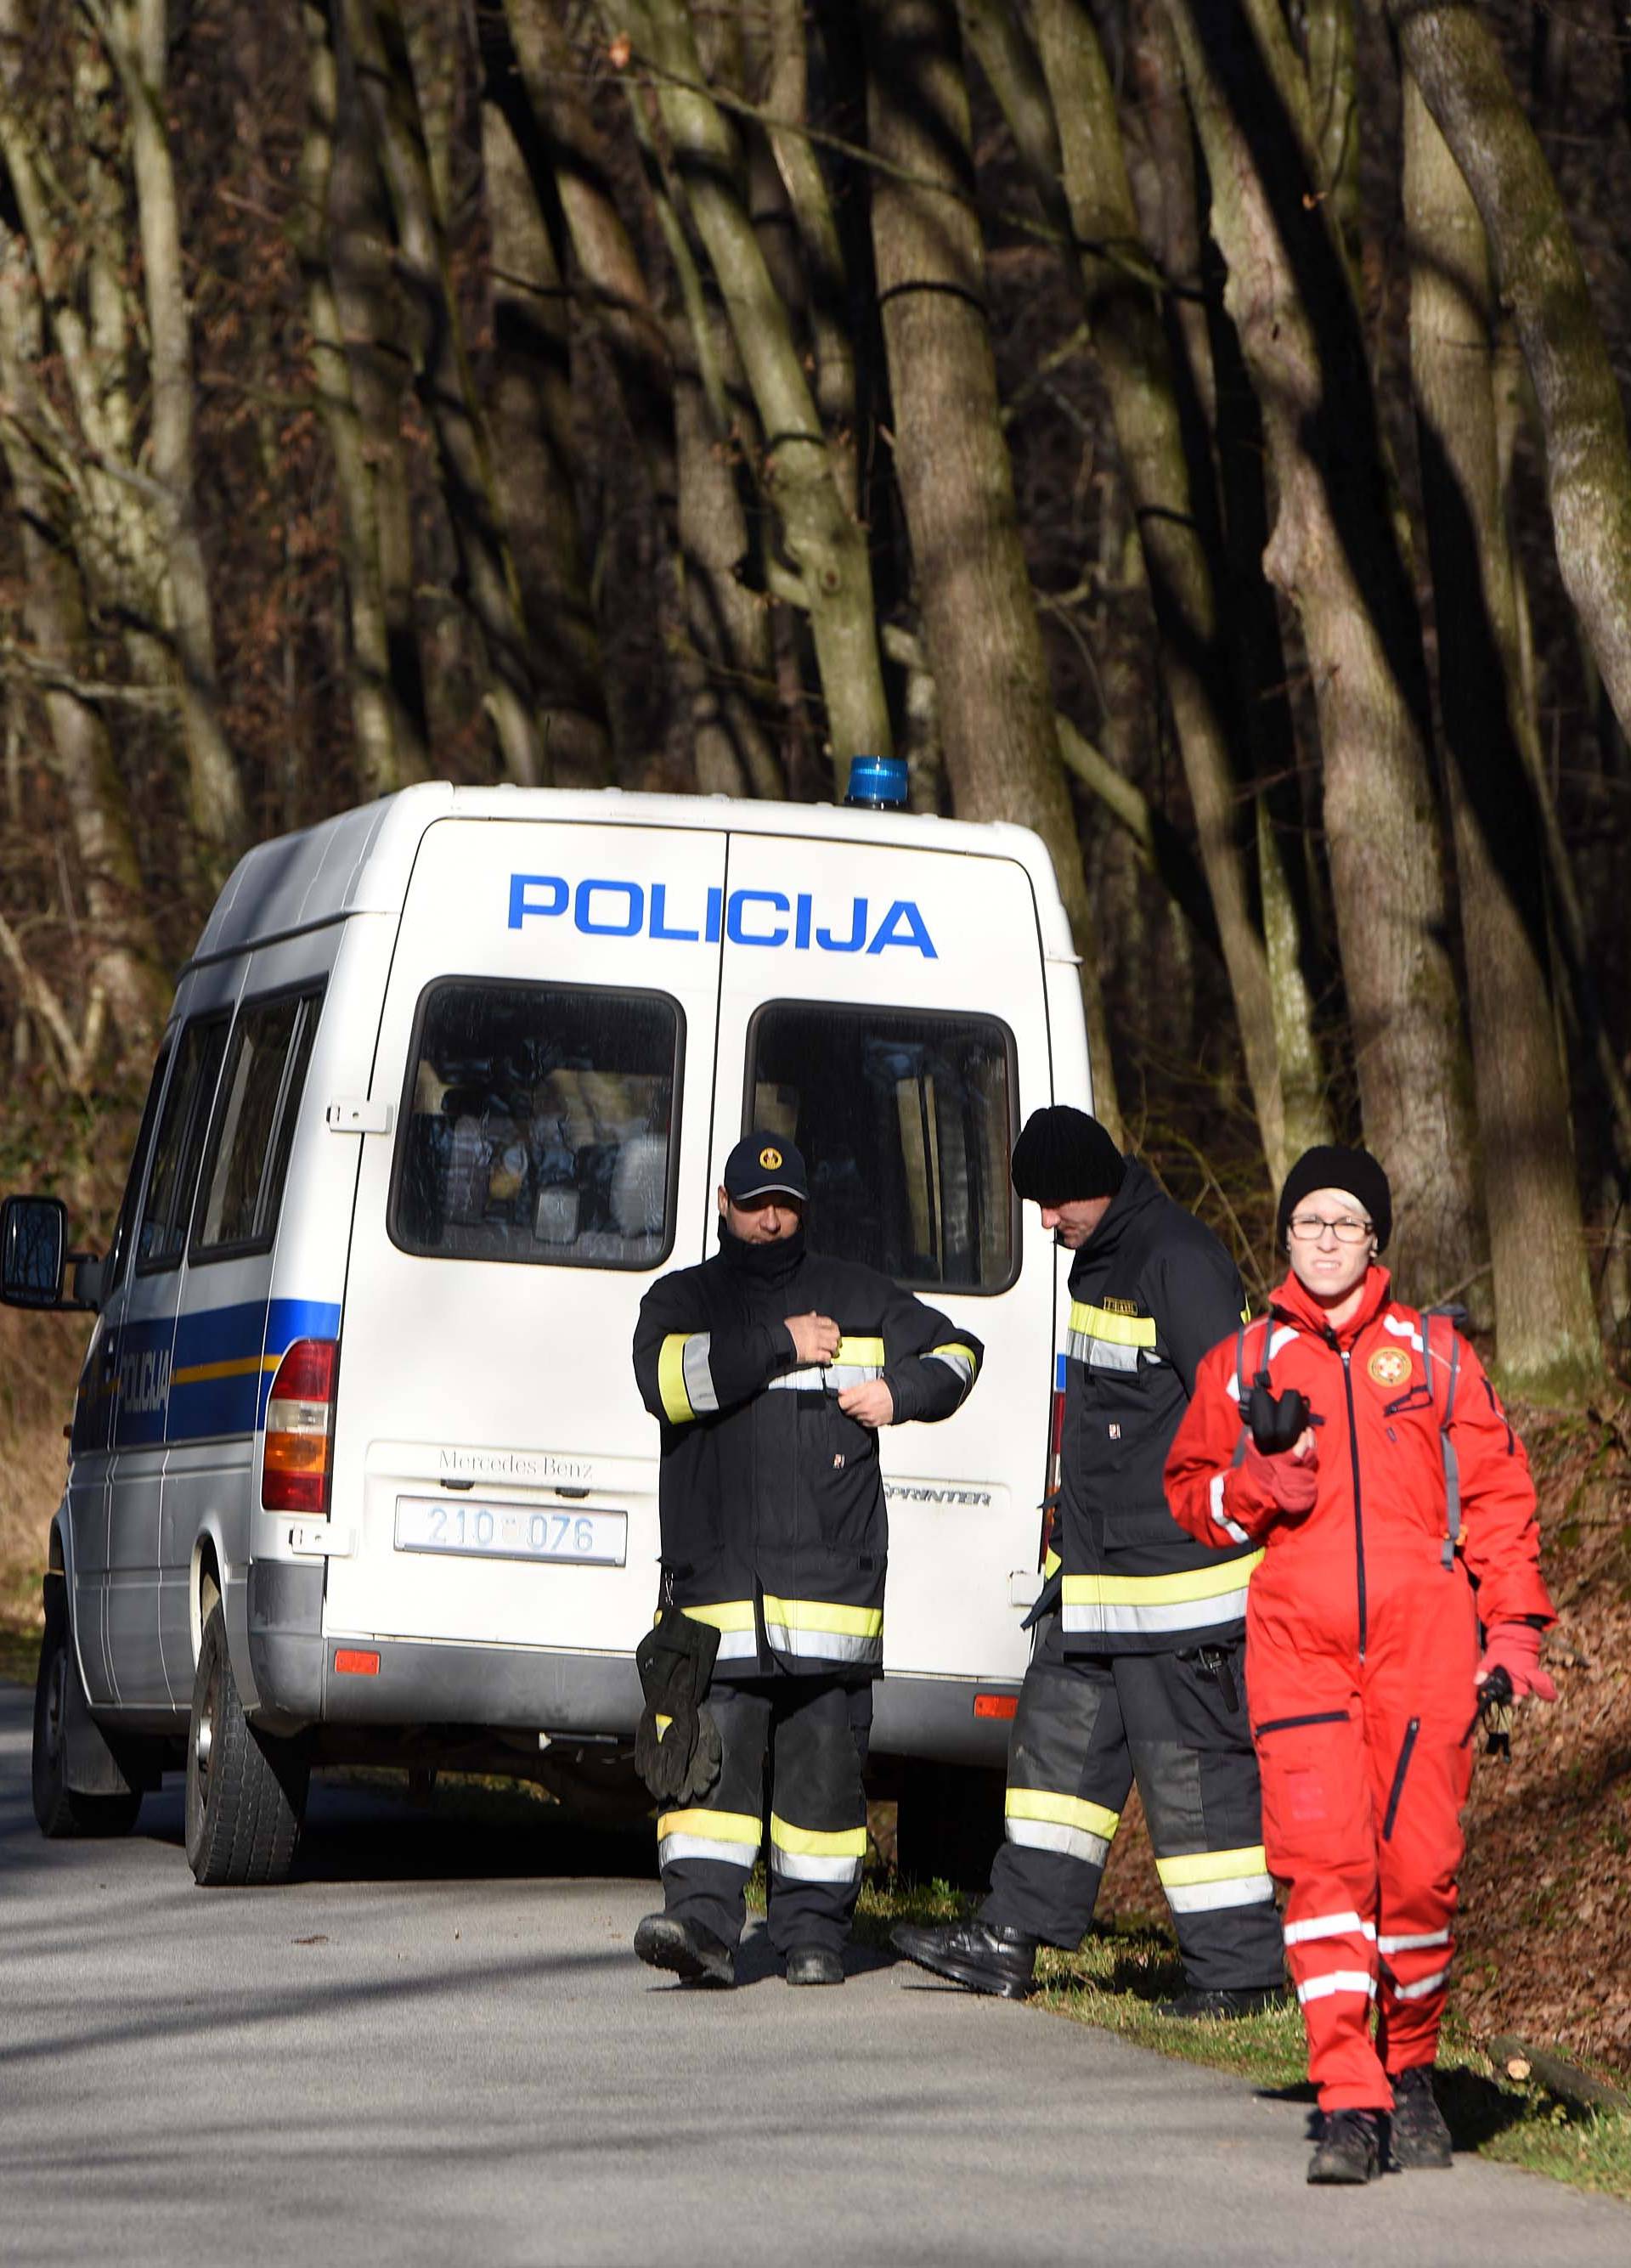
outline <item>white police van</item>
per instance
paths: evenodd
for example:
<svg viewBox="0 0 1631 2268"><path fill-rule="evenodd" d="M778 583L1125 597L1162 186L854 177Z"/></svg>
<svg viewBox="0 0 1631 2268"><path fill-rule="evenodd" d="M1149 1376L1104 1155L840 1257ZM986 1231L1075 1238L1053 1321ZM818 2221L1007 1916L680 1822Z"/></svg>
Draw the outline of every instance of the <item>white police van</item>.
<svg viewBox="0 0 1631 2268"><path fill-rule="evenodd" d="M73 1418L70 1479L52 1526L34 1755L35 1810L47 1834L123 1830L162 1770L187 1765L188 1857L201 1881L277 1880L292 1864L311 1763L369 1756L593 1778L596 1759L626 1756L641 1703L631 1653L650 1622L658 1580L657 1431L637 1396L629 1353L638 1302L655 1275L712 1250L721 1162L743 1130L762 1125L798 1141L812 1172L811 1242L878 1265L977 1331L987 1351L977 1392L953 1420L881 1437L892 1534L883 1682L873 1752L902 1793L902 1845L933 1864L949 1768L1000 1767L1027 1647L1064 1280L1053 1244L1009 1191L1010 1142L1031 1108L1091 1099L1076 963L1047 853L1029 831L861 808L429 784L253 850L234 870L181 978L109 1253L78 1265L77 1300L97 1310ZM62 1304L64 1216L55 1200L10 1199L0 1239L7 1298Z"/></svg>

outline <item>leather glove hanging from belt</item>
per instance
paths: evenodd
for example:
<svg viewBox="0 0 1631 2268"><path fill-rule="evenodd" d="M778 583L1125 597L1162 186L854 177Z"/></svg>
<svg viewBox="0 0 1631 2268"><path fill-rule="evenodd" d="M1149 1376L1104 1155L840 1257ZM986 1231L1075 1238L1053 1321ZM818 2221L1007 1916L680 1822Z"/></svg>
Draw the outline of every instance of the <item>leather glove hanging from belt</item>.
<svg viewBox="0 0 1631 2268"><path fill-rule="evenodd" d="M718 1778L721 1761L720 1735L712 1716L703 1705L720 1644L717 1629L669 1608L636 1648L635 1658L646 1704L636 1733L635 1765L646 1786L661 1801L683 1802L702 1796Z"/></svg>

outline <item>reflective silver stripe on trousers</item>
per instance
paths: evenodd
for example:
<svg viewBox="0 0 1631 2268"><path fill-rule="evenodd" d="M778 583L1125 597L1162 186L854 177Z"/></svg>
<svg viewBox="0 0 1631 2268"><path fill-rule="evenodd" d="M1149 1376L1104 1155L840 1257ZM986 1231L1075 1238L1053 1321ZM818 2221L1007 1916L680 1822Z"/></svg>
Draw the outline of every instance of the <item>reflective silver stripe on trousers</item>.
<svg viewBox="0 0 1631 2268"><path fill-rule="evenodd" d="M1269 1900L1274 1896L1272 1878L1265 1873L1211 1882L1163 1887L1170 1908L1175 1914L1211 1911Z"/></svg>
<svg viewBox="0 0 1631 2268"><path fill-rule="evenodd" d="M1378 1939L1378 1950L1384 1954L1448 1946L1451 1940L1448 1926L1420 1934L1384 1935Z"/></svg>
<svg viewBox="0 0 1631 2268"><path fill-rule="evenodd" d="M1307 1918L1285 1925L1282 1933L1286 1946L1339 1935L1356 1934L1372 1941L1376 1939L1375 1926L1352 1910Z"/></svg>
<svg viewBox="0 0 1631 2268"><path fill-rule="evenodd" d="M828 1856L785 1851L772 1840L771 1846L771 1864L772 1872L786 1880L845 1884L860 1881L864 1863L860 1856Z"/></svg>
<svg viewBox="0 0 1631 2268"><path fill-rule="evenodd" d="M720 1406L710 1368L711 1333L690 1334L686 1339L683 1354L683 1374L686 1393L694 1411L700 1414L716 1411Z"/></svg>
<svg viewBox="0 0 1631 2268"><path fill-rule="evenodd" d="M1306 1980L1296 1986L1299 2004L1343 1993L1362 1994L1369 1998L1375 1998L1376 1988L1375 1978L1366 1971L1337 1971Z"/></svg>
<svg viewBox="0 0 1631 2268"><path fill-rule="evenodd" d="M823 1366L807 1366L773 1377L769 1382L770 1388L812 1392L824 1391L835 1394L850 1387L866 1382L882 1376L882 1366L845 1364Z"/></svg>
<svg viewBox="0 0 1631 2268"><path fill-rule="evenodd" d="M1243 1618L1246 1609L1246 1586L1213 1597L1147 1605L1096 1602L1064 1603L1061 1612L1062 1629L1068 1633L1109 1634L1113 1633L1163 1632L1209 1626Z"/></svg>
<svg viewBox="0 0 1631 2268"><path fill-rule="evenodd" d="M779 1651L801 1658L867 1663L882 1660L882 1635L867 1636L801 1629L795 1630L767 1619L765 1625L767 1640Z"/></svg>
<svg viewBox="0 0 1631 2268"><path fill-rule="evenodd" d="M724 1842L685 1834L674 1834L661 1839L659 1845L660 1867L666 1867L678 1859L698 1859L712 1860L735 1867L748 1874L756 1862L757 1850L739 1841Z"/></svg>
<svg viewBox="0 0 1631 2268"><path fill-rule="evenodd" d="M1103 1868L1111 1848L1107 1838L1065 1823L1008 1816L1005 1822L1006 1840L1027 1847L1055 1852Z"/></svg>
<svg viewBox="0 0 1631 2268"><path fill-rule="evenodd" d="M1445 1984L1449 1972L1447 1967L1422 1979L1407 1985L1393 1984L1391 1987L1393 1997L1401 2000L1413 2000L1426 1997Z"/></svg>

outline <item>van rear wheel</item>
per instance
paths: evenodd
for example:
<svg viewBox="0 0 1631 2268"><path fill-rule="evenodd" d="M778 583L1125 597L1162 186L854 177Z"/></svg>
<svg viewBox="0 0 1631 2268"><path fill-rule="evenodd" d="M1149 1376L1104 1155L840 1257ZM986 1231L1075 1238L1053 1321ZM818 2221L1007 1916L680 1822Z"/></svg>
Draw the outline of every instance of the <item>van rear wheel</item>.
<svg viewBox="0 0 1631 2268"><path fill-rule="evenodd" d="M31 1776L33 1805L39 1830L48 1839L119 1837L130 1832L143 1801L141 1790L92 1795L73 1790L68 1785L68 1726L72 1699L70 1682L77 1683L79 1675L65 1611L49 1612L41 1644L34 1699Z"/></svg>
<svg viewBox="0 0 1631 2268"><path fill-rule="evenodd" d="M220 1605L214 1605L205 1624L193 1692L188 1747L185 1815L186 1852L196 1882L205 1887L276 1884L290 1879L298 1848L309 1783L309 1756L302 1742L273 1738L252 1727L244 1712L232 1667Z"/></svg>

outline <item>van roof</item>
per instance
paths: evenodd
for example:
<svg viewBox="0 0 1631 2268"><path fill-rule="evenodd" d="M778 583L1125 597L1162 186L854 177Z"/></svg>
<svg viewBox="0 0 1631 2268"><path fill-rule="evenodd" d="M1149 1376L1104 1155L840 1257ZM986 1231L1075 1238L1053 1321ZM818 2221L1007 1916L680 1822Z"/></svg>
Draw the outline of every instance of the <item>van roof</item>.
<svg viewBox="0 0 1631 2268"><path fill-rule="evenodd" d="M187 968L356 914L395 914L402 909L418 844L427 827L441 818L533 819L718 830L891 844L1016 861L1031 875L1046 954L1074 957L1048 852L1034 831L1008 822L973 823L903 812L703 796L493 786L467 787L430 781L256 846L240 859L212 909Z"/></svg>

